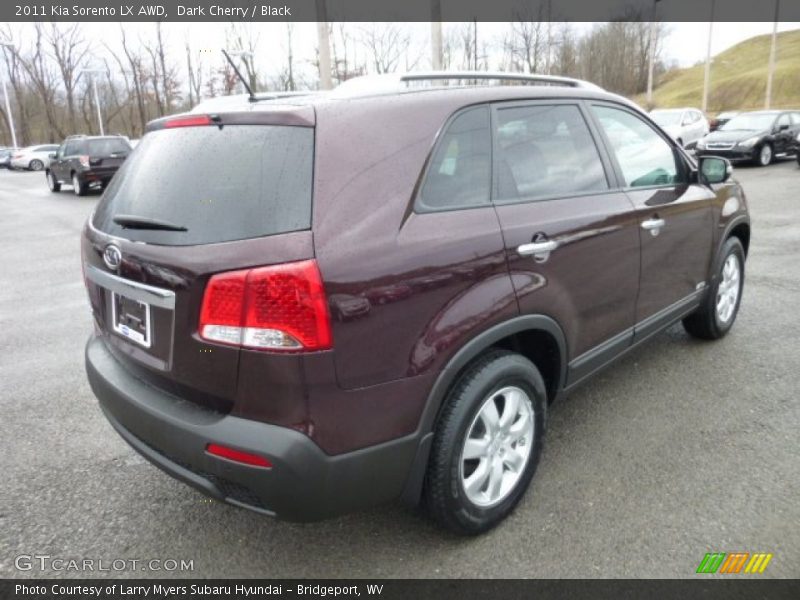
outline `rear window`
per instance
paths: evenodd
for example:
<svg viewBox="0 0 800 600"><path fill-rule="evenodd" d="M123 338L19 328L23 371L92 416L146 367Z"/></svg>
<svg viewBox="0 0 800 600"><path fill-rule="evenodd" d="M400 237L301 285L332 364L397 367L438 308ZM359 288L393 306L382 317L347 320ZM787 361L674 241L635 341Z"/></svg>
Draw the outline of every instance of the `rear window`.
<svg viewBox="0 0 800 600"><path fill-rule="evenodd" d="M128 153L131 149L130 145L122 138L105 138L103 139L93 139L87 141L87 153L91 156L109 156L113 154Z"/></svg>
<svg viewBox="0 0 800 600"><path fill-rule="evenodd" d="M187 127L159 130L146 134L114 177L95 213L93 225L101 231L128 239L162 245L194 245L238 240L308 229L311 223L313 152L313 129L301 127L250 125L228 125L221 128L216 126ZM116 215L128 215L167 222L188 229L184 231L124 229L112 221Z"/></svg>

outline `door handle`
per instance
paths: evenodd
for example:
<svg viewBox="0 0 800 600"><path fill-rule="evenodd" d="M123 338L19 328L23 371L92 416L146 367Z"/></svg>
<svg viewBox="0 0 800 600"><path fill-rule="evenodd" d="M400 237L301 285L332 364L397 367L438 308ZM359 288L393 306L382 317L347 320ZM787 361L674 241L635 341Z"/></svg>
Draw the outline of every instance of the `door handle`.
<svg viewBox="0 0 800 600"><path fill-rule="evenodd" d="M641 227L646 230L650 231L653 235L657 235L660 229L665 226L665 220L660 218L652 218L642 222Z"/></svg>
<svg viewBox="0 0 800 600"><path fill-rule="evenodd" d="M558 248L558 242L551 240L547 241L535 242L519 245L517 251L520 256L531 256L546 255Z"/></svg>

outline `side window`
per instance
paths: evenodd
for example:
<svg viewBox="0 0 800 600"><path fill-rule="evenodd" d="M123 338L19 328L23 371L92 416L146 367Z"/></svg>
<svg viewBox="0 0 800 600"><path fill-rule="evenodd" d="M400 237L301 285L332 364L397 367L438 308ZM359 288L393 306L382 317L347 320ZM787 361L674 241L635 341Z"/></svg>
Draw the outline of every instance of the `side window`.
<svg viewBox="0 0 800 600"><path fill-rule="evenodd" d="M72 141L74 142L67 142L64 147L64 156L68 156L66 157L72 156L76 154L76 142Z"/></svg>
<svg viewBox="0 0 800 600"><path fill-rule="evenodd" d="M452 120L437 146L420 192L418 203L422 209L431 209L464 208L490 204L491 160L491 145L489 107L479 107L465 111Z"/></svg>
<svg viewBox="0 0 800 600"><path fill-rule="evenodd" d="M791 113L791 117L793 125L800 125L800 113Z"/></svg>
<svg viewBox="0 0 800 600"><path fill-rule="evenodd" d="M785 113L781 114L776 123L776 128L780 129L780 127L785 126L789 126L790 124L790 120L789 115L788 113Z"/></svg>
<svg viewBox="0 0 800 600"><path fill-rule="evenodd" d="M593 109L613 149L627 186L632 187L642 187L680 183L686 180L684 172L677 160L673 148L653 128L640 118L627 111L602 105L594 105Z"/></svg>
<svg viewBox="0 0 800 600"><path fill-rule="evenodd" d="M537 199L603 191L609 188L604 168L599 153L584 119L578 106L565 104L549 105L537 105L499 109L495 133L497 145L495 201L500 202L511 202L527 199Z"/></svg>
<svg viewBox="0 0 800 600"><path fill-rule="evenodd" d="M59 159L64 157L65 153L66 144L63 144L57 148L56 152Z"/></svg>

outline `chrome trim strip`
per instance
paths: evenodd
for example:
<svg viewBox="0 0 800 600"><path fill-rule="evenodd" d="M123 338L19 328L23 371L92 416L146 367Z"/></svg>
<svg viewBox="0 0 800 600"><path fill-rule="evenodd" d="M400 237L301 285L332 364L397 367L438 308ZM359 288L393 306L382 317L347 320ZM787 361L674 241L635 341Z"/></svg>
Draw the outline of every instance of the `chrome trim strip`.
<svg viewBox="0 0 800 600"><path fill-rule="evenodd" d="M175 292L132 281L103 271L91 265L85 265L85 274L88 279L100 286L129 298L162 308L174 310L175 306Z"/></svg>

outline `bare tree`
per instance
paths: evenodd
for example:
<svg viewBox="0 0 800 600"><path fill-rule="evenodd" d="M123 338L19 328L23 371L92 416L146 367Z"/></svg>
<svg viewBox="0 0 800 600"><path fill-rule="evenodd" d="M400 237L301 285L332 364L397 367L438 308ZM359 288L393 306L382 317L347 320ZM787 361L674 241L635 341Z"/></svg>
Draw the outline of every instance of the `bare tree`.
<svg viewBox="0 0 800 600"><path fill-rule="evenodd" d="M58 68L65 91L70 131L76 131L76 118L75 93L76 81L80 74L80 69L90 51L90 44L83 38L79 22L65 28L55 23L51 23L51 27L47 35L47 39Z"/></svg>
<svg viewBox="0 0 800 600"><path fill-rule="evenodd" d="M510 69L514 71L533 73L540 72L541 67L548 64L548 57L550 50L547 40L547 24L543 22L544 8L540 6L535 14L530 7L511 24L510 31L504 41L504 49ZM521 18L535 15L540 20L535 21Z"/></svg>
<svg viewBox="0 0 800 600"><path fill-rule="evenodd" d="M138 111L140 129L139 132L143 132L147 122L148 118L145 102L145 87L148 76L144 66L142 57L128 45L124 28L121 24L120 26L122 47L130 72L131 87ZM118 59L121 68L125 70L122 61Z"/></svg>
<svg viewBox="0 0 800 600"><path fill-rule="evenodd" d="M401 61L408 53L411 43L411 37L406 28L396 23L390 23L382 24L375 23L361 29L360 41L363 45L368 55L371 68L376 73L387 73L396 71Z"/></svg>
<svg viewBox="0 0 800 600"><path fill-rule="evenodd" d="M21 62L39 98L43 105L48 127L48 139L53 140L65 137L65 132L59 124L56 113L56 74L47 54L45 44L44 24L37 21L34 25L35 35L32 51L25 56L20 55Z"/></svg>
<svg viewBox="0 0 800 600"><path fill-rule="evenodd" d="M199 102L201 97L201 91L203 84L203 62L202 57L199 53L195 61L193 58L193 51L187 37L185 43L185 47L187 64L188 80L188 97L190 108Z"/></svg>

